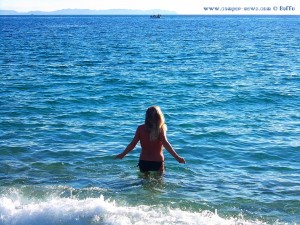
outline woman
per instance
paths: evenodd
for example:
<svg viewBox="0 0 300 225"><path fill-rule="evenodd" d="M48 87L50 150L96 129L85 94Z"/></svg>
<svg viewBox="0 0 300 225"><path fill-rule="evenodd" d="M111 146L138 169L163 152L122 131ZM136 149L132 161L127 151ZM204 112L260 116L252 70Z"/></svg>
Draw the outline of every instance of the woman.
<svg viewBox="0 0 300 225"><path fill-rule="evenodd" d="M161 110L158 106L153 106L147 109L145 119L145 123L139 126L138 127L134 137L130 143L121 154L117 155L114 159L121 159L132 150L135 148L136 144L140 141L141 147L142 148L138 165L141 172L146 173L152 171L164 172L164 162L163 147L180 163L185 163L185 159L181 157L176 153L171 145L168 141L166 135L167 127L165 123L164 116Z"/></svg>

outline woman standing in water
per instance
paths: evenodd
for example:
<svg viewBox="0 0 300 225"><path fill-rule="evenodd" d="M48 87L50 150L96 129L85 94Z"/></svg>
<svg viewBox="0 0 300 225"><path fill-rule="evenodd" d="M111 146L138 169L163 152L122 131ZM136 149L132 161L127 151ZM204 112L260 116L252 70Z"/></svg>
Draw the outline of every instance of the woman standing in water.
<svg viewBox="0 0 300 225"><path fill-rule="evenodd" d="M171 145L168 141L166 136L167 126L166 127L164 116L159 106L152 106L147 109L145 119L145 123L138 126L134 137L132 140L122 153L116 156L115 159L122 159L127 154L135 148L136 144L140 141L141 147L142 148L138 164L139 168L142 173L148 173L149 171L153 171L164 172L164 162L163 147L180 163L185 163L185 159L181 157L176 153Z"/></svg>

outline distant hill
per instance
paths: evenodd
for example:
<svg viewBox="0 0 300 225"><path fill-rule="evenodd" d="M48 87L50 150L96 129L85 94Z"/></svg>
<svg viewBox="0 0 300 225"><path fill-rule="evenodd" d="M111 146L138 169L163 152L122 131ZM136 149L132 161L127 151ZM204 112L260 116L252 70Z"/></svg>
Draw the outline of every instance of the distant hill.
<svg viewBox="0 0 300 225"><path fill-rule="evenodd" d="M20 14L16 11L10 10L0 10L0 15L17 15Z"/></svg>
<svg viewBox="0 0 300 225"><path fill-rule="evenodd" d="M173 11L162 10L158 9L146 10L140 10L120 9L100 10L80 9L64 9L60 10L48 12L40 11L32 11L23 13L11 10L0 10L0 15L150 15L154 14L169 15L176 15L177 13Z"/></svg>

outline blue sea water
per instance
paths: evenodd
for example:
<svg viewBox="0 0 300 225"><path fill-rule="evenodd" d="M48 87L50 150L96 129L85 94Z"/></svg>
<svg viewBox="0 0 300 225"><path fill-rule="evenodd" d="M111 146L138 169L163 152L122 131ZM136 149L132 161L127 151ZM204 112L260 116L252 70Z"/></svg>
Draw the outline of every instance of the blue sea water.
<svg viewBox="0 0 300 225"><path fill-rule="evenodd" d="M151 19L147 16L0 16L0 225L11 225L122 224L300 224L300 16L164 16L160 19ZM146 179L138 171L136 167L140 151L139 145L122 160L114 160L115 155L122 152L133 136L138 124L143 123L145 111L150 105L159 105L165 115L168 128L168 137L175 150L187 160L186 165L180 164L166 152L166 172L162 177L152 176Z"/></svg>

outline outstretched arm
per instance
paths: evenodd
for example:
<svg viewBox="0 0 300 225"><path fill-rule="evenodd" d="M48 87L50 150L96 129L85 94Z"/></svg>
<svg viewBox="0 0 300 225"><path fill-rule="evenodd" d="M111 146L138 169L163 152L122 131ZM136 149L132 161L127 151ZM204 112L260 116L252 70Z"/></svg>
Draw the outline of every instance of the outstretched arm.
<svg viewBox="0 0 300 225"><path fill-rule="evenodd" d="M164 147L179 163L184 163L184 164L186 163L184 158L180 157L175 151L169 142L166 136L166 132L164 130L161 135L161 140Z"/></svg>
<svg viewBox="0 0 300 225"><path fill-rule="evenodd" d="M139 140L139 133L137 128L134 138L132 140L121 154L119 154L114 158L116 159L120 159L124 158L126 154L127 154L134 149Z"/></svg>

